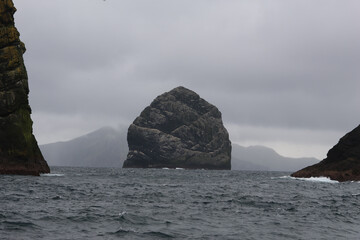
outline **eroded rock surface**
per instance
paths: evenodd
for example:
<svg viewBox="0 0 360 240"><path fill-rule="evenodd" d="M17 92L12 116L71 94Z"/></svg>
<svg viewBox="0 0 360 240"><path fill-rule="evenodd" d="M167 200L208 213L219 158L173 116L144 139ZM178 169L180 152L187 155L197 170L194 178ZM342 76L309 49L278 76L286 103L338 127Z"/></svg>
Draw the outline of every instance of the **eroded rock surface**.
<svg viewBox="0 0 360 240"><path fill-rule="evenodd" d="M30 117L31 111L28 101L28 95L29 91L27 74L22 57L25 50L24 44L20 41L18 32L14 24L14 19L13 15L16 10L11 0L0 0L0 174L17 174L36 175L49 172L49 168L40 151L35 138L32 133L32 121Z"/></svg>
<svg viewBox="0 0 360 240"><path fill-rule="evenodd" d="M328 177L333 180L342 181L360 181L360 125L340 139L338 143L331 149L329 151L326 159L325 159L319 163L305 168L292 174L291 176L296 177L306 178L313 177L322 177L320 176Z"/></svg>
<svg viewBox="0 0 360 240"><path fill-rule="evenodd" d="M178 87L157 97L150 106L146 107L130 126L128 132L128 137L129 152L123 167L128 168L165 168L208 169L231 169L231 144L228 133L223 125L220 112L217 108L201 98L194 92L183 87Z"/></svg>

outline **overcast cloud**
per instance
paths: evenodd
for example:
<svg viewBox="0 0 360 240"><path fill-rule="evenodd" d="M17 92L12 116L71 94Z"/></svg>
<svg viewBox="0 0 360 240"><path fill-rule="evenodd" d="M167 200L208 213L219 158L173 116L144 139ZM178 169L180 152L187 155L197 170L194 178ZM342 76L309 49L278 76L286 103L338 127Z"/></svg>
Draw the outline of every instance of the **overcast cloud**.
<svg viewBox="0 0 360 240"><path fill-rule="evenodd" d="M29 77L30 91L30 103L33 110L34 132L40 144L69 139L105 126L129 125L140 112L158 95L180 85L194 90L202 97L219 108L232 141L245 145L262 144L273 148L283 155L292 156L312 156L324 158L328 149L334 145L340 137L360 123L360 13L360 1L317 0L273 1L239 0L87 0L13 0L18 10L15 16L16 25L27 48L25 59Z"/></svg>

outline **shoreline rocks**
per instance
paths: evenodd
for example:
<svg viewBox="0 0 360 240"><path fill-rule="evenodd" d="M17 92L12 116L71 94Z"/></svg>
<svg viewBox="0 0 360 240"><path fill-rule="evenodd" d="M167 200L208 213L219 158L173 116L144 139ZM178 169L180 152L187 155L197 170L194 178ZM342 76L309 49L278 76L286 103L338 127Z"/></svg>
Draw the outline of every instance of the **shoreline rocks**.
<svg viewBox="0 0 360 240"><path fill-rule="evenodd" d="M354 129L341 138L337 144L331 149L329 151L326 158L319 163L305 168L298 171L290 175L292 176L301 178L318 177L327 177L333 180L336 180L340 182L347 181L360 181L360 125Z"/></svg>
<svg viewBox="0 0 360 240"><path fill-rule="evenodd" d="M16 10L11 0L2 0L0 3L0 174L38 175L41 173L48 173L50 170L40 151L32 131L31 109L28 100L28 95L29 91L27 74L23 59L23 54L25 51L25 45L20 41L19 36L20 35L15 26L13 16Z"/></svg>
<svg viewBox="0 0 360 240"><path fill-rule="evenodd" d="M124 168L174 168L197 169L231 169L231 143L229 139L229 134L223 125L220 112L217 108L201 98L194 92L183 87L178 87L159 96L147 107L146 107L130 126L128 130L128 137L129 153L123 165Z"/></svg>

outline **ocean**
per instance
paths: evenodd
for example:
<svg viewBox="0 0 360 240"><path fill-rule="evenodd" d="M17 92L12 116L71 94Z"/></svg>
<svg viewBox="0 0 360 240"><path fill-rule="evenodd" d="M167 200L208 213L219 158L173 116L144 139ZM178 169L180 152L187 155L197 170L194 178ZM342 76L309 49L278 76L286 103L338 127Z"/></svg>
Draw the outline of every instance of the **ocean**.
<svg viewBox="0 0 360 240"><path fill-rule="evenodd" d="M39 177L0 175L1 182L0 193L0 239L62 239L233 239L360 239L360 182L337 183L324 178L303 180L291 178L287 172L216 171L169 169L138 169L70 168L52 167L52 174L46 174Z"/></svg>

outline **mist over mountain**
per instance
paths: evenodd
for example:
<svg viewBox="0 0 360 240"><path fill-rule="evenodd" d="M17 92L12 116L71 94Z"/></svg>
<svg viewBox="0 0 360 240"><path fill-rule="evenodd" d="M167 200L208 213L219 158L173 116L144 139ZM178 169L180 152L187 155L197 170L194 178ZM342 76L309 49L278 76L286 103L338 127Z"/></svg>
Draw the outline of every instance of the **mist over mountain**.
<svg viewBox="0 0 360 240"><path fill-rule="evenodd" d="M50 166L72 166L95 167L122 167L123 163L126 158L128 152L127 135L127 128L122 128L118 130L110 127L104 127L93 132L66 142L59 142L42 145L39 147ZM318 162L320 160L313 158L292 158L284 157L280 155L272 149L264 146L257 146L243 147L236 144L232 144L232 170L248 170L271 171L293 171Z"/></svg>
<svg viewBox="0 0 360 240"><path fill-rule="evenodd" d="M273 171L293 171L302 167L314 164L320 161L315 158L293 158L281 156L277 152L270 148L262 146L254 146L244 147L236 144L232 144L232 170L250 170Z"/></svg>
<svg viewBox="0 0 360 240"><path fill-rule="evenodd" d="M128 148L126 138L126 133L127 129L123 129L117 130L110 127L104 127L95 131L66 142L59 142L42 145L39 146L45 158L47 160L50 166L70 166L93 167L121 167L123 162L126 158Z"/></svg>

